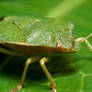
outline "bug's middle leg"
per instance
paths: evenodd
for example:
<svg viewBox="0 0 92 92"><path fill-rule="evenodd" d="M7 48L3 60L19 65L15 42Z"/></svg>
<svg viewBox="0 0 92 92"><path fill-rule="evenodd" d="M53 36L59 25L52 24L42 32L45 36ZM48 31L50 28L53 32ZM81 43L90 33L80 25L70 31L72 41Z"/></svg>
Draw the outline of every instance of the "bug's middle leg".
<svg viewBox="0 0 92 92"><path fill-rule="evenodd" d="M29 64L31 64L31 63L36 61L40 59L39 58L41 57L38 56L34 57L28 58L26 62L25 63L24 71L23 72L20 83L19 84L17 87L12 89L11 92L16 92L16 91L21 89L24 84L24 82L28 68Z"/></svg>
<svg viewBox="0 0 92 92"><path fill-rule="evenodd" d="M48 58L44 58L46 57L42 58L40 61L40 64L42 68L49 80L51 84L52 88L52 92L56 92L56 85L51 75L48 71L45 65L45 64L48 60Z"/></svg>

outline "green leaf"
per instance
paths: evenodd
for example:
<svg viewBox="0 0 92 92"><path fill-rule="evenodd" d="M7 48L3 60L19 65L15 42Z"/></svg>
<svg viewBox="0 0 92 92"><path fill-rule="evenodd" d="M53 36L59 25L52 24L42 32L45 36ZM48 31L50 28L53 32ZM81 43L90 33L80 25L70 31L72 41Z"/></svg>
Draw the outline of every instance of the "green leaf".
<svg viewBox="0 0 92 92"><path fill-rule="evenodd" d="M48 69L51 73L56 83L57 87L57 92L91 92L92 90L92 54L85 43L81 44L81 49L79 52L70 54L63 54L59 56L53 56L50 62L49 61L46 65ZM28 3L15 1L5 1L0 2L0 15L9 15L25 15L44 16L53 17L60 16L61 13L55 14L55 16L52 14L48 14L51 10L53 7L57 7L58 3L55 2L57 1L44 1L48 3L45 3L40 0L38 0L39 3L38 3L34 1L31 2L31 7L29 3L29 7L31 8L26 8ZM76 8L70 9L71 8L65 1L65 7L69 6L67 7L69 8L65 8L65 13L63 9L63 11L62 18L73 22L75 26L74 31L74 37L76 38L84 36L82 37L84 37L91 33L92 31L92 16L91 9L92 1L90 0L84 0L85 2L81 3L83 0L79 0L81 1L77 1L80 3L80 6L77 6L76 4ZM0 74L0 92L10 92L10 90L18 85L19 83L22 72L23 71L24 63L26 60L25 58L17 57L8 57L5 55L0 54L1 55L0 58L1 58L0 63L2 65L4 61L7 62L8 62L6 66L2 71ZM49 81L48 81L43 72L39 64L40 63L34 63L30 65L25 82L24 87L20 90L17 92L51 92L51 89ZM92 45L92 38L90 38L89 41ZM72 1L73 2L75 2L71 0L70 1L70 2L74 8ZM60 1L58 1L56 2L62 3L64 0ZM12 10L10 5L14 6L13 7ZM19 9L15 8L18 6ZM41 8L44 6L44 8L43 9ZM22 8L25 8L23 11ZM41 11L40 9L42 9L42 10L42 13ZM70 8L69 9L69 10L66 9ZM16 6L15 4L16 2ZM32 9L32 13L31 11Z"/></svg>

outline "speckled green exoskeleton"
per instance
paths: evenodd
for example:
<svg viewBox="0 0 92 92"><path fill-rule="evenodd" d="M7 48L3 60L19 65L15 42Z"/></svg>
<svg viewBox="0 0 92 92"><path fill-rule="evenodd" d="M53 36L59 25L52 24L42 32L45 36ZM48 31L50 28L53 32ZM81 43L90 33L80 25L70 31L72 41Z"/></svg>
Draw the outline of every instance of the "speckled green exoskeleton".
<svg viewBox="0 0 92 92"><path fill-rule="evenodd" d="M12 55L24 55L29 57L26 62L25 64L24 71L22 75L21 80L18 86L17 87L12 89L11 92L17 92L15 91L21 89L24 83L24 82L26 75L29 64L33 63L31 62L39 61L40 64L42 68L49 80L51 84L52 90L52 92L56 92L56 85L52 77L48 71L45 65L45 64L49 59L49 55L54 54L59 55L57 54L64 53L70 53L74 52L79 51L81 42L85 42L88 46L90 50L92 50L92 46L90 44L87 39L92 36L92 33L90 34L86 37L81 37L77 39L74 39L73 34L72 36L73 24L69 22L63 22L62 20L58 19L39 18L29 17L22 17L13 16L9 17L4 17L0 18L0 52ZM46 54L46 58L45 56Z"/></svg>

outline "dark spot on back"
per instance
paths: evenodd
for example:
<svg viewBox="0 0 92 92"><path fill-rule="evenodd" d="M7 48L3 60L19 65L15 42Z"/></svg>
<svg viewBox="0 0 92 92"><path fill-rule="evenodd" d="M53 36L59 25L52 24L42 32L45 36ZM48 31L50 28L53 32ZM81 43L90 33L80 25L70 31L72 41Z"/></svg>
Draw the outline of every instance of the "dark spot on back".
<svg viewBox="0 0 92 92"><path fill-rule="evenodd" d="M5 17L6 16L2 16L1 18L0 16L0 21L3 21Z"/></svg>

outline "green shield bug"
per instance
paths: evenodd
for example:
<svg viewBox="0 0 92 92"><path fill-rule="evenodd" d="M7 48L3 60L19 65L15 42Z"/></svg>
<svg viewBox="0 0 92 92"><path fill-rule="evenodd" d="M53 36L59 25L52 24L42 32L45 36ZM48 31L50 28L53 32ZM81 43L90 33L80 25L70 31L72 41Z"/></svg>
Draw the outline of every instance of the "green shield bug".
<svg viewBox="0 0 92 92"><path fill-rule="evenodd" d="M92 36L92 33L90 34L86 37L81 37L77 39L74 39L73 36L72 32L73 28L73 24L65 22L60 21L62 20L55 19L41 18L27 17L23 17L12 16L8 17L4 17L0 18L0 52L12 55L28 55L29 57L26 62L25 64L24 71L22 75L21 80L18 86L17 87L12 89L11 92L17 92L15 91L21 89L24 83L24 82L26 75L29 64L31 64L31 63L39 60L39 62L42 68L49 80L51 84L52 90L52 92L56 92L56 85L51 75L48 71L45 65L45 64L49 59L49 57L45 57L45 53L46 54L53 54L64 53L77 52L80 48L80 44L83 42L85 42L88 46L91 51L92 49L92 47L88 41L88 38ZM40 57L42 54L44 57ZM4 28L2 27L3 25L4 27ZM32 56L32 57L30 56L31 54Z"/></svg>

